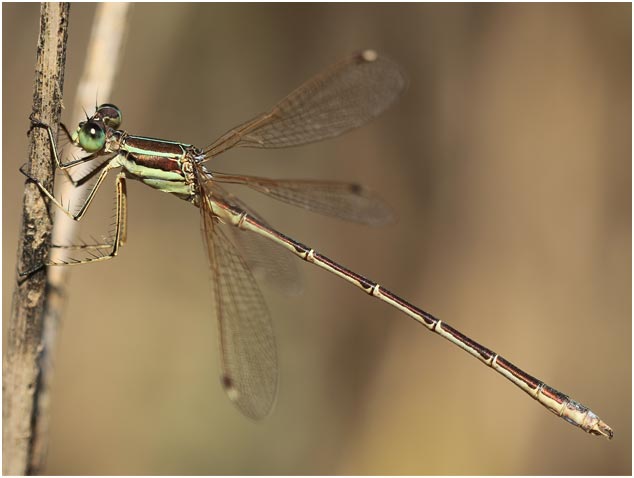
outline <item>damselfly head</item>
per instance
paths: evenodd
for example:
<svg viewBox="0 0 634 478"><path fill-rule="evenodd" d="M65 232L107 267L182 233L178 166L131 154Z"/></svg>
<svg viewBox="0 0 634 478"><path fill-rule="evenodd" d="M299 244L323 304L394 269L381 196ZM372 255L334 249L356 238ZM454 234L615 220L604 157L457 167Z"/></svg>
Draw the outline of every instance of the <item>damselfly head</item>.
<svg viewBox="0 0 634 478"><path fill-rule="evenodd" d="M120 109L116 105L106 103L99 106L96 112L93 116L93 118L99 118L103 120L104 124L117 130L120 126L122 121L122 114Z"/></svg>
<svg viewBox="0 0 634 478"><path fill-rule="evenodd" d="M71 138L74 144L91 153L101 150L105 145L108 127L117 130L122 123L122 115L121 111L117 106L107 103L99 106L91 117L87 117L87 120L79 123L77 130L72 133Z"/></svg>

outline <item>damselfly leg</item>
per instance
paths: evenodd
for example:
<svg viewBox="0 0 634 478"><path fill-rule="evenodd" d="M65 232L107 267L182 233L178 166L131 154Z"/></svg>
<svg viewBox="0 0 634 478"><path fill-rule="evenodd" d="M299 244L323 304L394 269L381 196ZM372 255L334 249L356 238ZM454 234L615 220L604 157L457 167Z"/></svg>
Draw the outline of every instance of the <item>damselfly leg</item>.
<svg viewBox="0 0 634 478"><path fill-rule="evenodd" d="M121 245L125 242L127 231L127 210L125 174L121 171L116 178L115 192L116 196L114 232L111 239L100 242L61 245L57 244L51 244L52 253L48 260L28 270L19 272L20 277L25 277L46 266L61 265L73 265L106 260L116 256ZM80 221L93 201L96 193L110 170L114 168L112 163L107 160L98 164L78 179L74 180L70 174L65 174L74 187L80 187L98 175L96 182L91 186L85 198L76 212L72 211L70 205L66 206L36 178L27 172L24 165L20 168L20 172L26 176L28 180L34 183L43 194L51 200L54 205L74 221ZM101 156L95 153L64 163L60 160L56 142L50 126L46 124L32 120L32 127L41 127L46 129L50 143L53 158L57 167L65 172L70 168L93 161ZM73 258L55 259L55 250L82 251L82 258ZM65 135L71 136L64 126Z"/></svg>

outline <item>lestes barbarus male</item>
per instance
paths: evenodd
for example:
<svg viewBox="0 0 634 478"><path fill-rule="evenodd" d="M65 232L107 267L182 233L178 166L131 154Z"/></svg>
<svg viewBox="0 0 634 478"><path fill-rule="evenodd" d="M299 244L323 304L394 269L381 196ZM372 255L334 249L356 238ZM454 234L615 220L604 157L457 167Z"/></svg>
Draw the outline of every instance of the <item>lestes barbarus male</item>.
<svg viewBox="0 0 634 478"><path fill-rule="evenodd" d="M115 256L126 239L127 211L126 179L134 179L190 202L200 209L204 240L212 273L214 301L219 328L222 383L229 397L246 416L261 419L271 411L277 390L278 369L274 336L268 310L249 267L263 258L245 251L241 246L257 237L264 238L349 282L399 310L482 361L519 387L552 412L589 433L613 438L612 429L588 408L525 372L494 352L376 283L340 265L311 248L276 231L237 198L225 191L223 183L240 184L279 200L317 212L363 223L383 222L389 213L383 203L358 185L331 181L277 180L248 176L224 174L207 169L203 163L234 147L277 148L299 145L337 136L376 117L396 100L405 87L407 81L398 66L371 50L365 50L340 61L295 90L270 110L232 129L204 149L177 142L131 135L120 129L122 114L116 106L104 103L71 134L63 127L66 137L88 155L64 163L60 161L52 128L33 119L33 126L47 129L56 166L62 170L100 158L104 160L80 178L71 180L75 186L89 185L89 191L76 213L66 207L35 178L21 170L58 207L74 220L82 219L109 170L120 169L116 179L116 217L114 237L104 243L58 246L52 248L82 250L86 257L79 259L50 260L45 265L72 265L109 259ZM231 230L231 239L225 234L224 229Z"/></svg>

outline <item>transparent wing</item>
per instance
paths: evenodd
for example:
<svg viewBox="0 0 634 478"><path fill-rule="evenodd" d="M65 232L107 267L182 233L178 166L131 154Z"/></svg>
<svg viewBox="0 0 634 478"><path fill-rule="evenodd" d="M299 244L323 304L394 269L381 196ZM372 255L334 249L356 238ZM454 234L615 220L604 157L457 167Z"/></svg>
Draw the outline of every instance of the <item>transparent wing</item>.
<svg viewBox="0 0 634 478"><path fill-rule="evenodd" d="M407 83L404 75L396 64L369 49L355 54L334 65L305 83L282 100L269 112L261 115L229 131L204 150L207 159L235 146L241 146L263 148L273 148L293 146L321 140L339 135L353 128L359 127L378 115L391 105L404 89Z"/></svg>
<svg viewBox="0 0 634 478"><path fill-rule="evenodd" d="M375 194L358 184L332 181L306 180L277 180L250 176L230 175L213 172L215 181L245 185L259 192L292 205L300 207L318 213L350 221L371 225L382 225L393 221L394 215L390 207Z"/></svg>
<svg viewBox="0 0 634 478"><path fill-rule="evenodd" d="M278 373L275 342L271 320L264 300L255 280L243 258L216 222L206 197L202 197L200 206L202 217L202 229L212 273L213 293L219 330L222 377L222 383L228 396L243 414L254 419L262 418L270 412L273 406L277 390L277 379Z"/></svg>
<svg viewBox="0 0 634 478"><path fill-rule="evenodd" d="M302 291L302 281L296 265L296 259L280 246L254 233L240 229L232 226L229 231L234 242L241 252L244 259L258 281L265 284L274 286L286 293L297 294ZM229 202L240 208L267 226L269 224L250 207L238 198L228 192L212 181L207 187L211 188Z"/></svg>

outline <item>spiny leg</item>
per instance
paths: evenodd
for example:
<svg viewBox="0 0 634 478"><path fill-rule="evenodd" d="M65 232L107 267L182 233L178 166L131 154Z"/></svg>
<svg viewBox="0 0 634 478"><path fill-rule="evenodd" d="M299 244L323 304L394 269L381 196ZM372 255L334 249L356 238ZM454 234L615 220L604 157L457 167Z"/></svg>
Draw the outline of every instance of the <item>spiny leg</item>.
<svg viewBox="0 0 634 478"><path fill-rule="evenodd" d="M127 237L127 188L124 172L120 172L116 178L116 194L115 217L115 224L114 241L99 243L93 236L94 243L90 244L86 243L80 244L57 245L55 244L51 245L51 249L64 250L82 250L87 251L91 250L114 249L117 243L121 246L126 243ZM95 259L91 259L85 262L91 262ZM63 265L61 264L49 264L52 265ZM116 255L116 250L113 254ZM75 264L77 261L73 261Z"/></svg>
<svg viewBox="0 0 634 478"><path fill-rule="evenodd" d="M52 246L58 249L72 250L99 251L103 249L111 249L108 254L97 255L90 252L91 257L79 260L61 261L50 261L49 265L70 265L81 264L90 262L106 260L116 256L120 246L124 244L127 237L127 191L124 172L120 172L116 178L116 199L115 222L115 228L113 241L99 244L67 245Z"/></svg>
<svg viewBox="0 0 634 478"><path fill-rule="evenodd" d="M82 205L77 213L72 212L59 201L55 197L43 184L43 183L25 170L24 166L20 167L20 172L26 176L31 181L37 185L41 192L47 196L51 201L69 217L73 220L78 221L82 218L94 198L96 193L107 174L112 169L118 167L112 160L105 163L89 173L79 181L84 181L88 179L101 169L100 175L88 194Z"/></svg>
<svg viewBox="0 0 634 478"><path fill-rule="evenodd" d="M117 176L117 223L121 225L118 241L119 247L127 242L127 187L125 179L125 172L120 172Z"/></svg>
<svg viewBox="0 0 634 478"><path fill-rule="evenodd" d="M120 172L116 178L116 204L114 237L112 242L92 244L64 245L55 245L51 246L51 250L81 250L87 252L88 257L77 259L52 259L26 271L19 272L20 277L26 277L46 266L71 265L83 264L91 262L101 261L110 259L116 256L120 247L124 244L127 237L127 192L124 172ZM107 254L102 253L103 249L111 249Z"/></svg>

